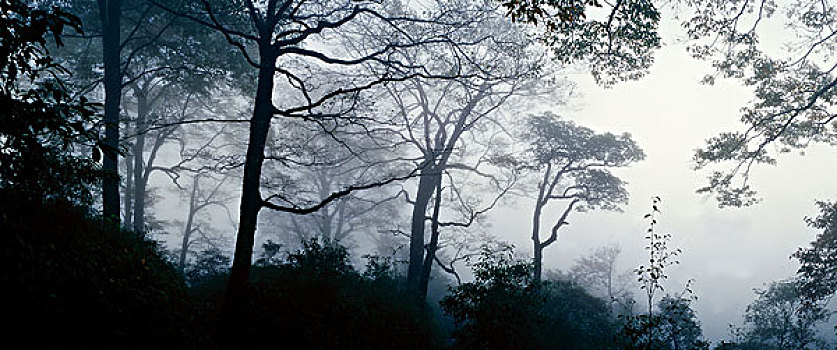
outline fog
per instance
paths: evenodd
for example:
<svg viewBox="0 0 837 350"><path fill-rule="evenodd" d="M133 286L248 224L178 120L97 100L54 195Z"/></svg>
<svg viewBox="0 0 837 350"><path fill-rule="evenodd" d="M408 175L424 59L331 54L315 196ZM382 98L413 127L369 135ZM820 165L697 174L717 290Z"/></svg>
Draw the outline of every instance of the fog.
<svg viewBox="0 0 837 350"><path fill-rule="evenodd" d="M506 349L827 349L837 343L835 252L837 248L837 184L831 178L837 133L834 5L827 2L716 1L656 2L402 1L110 1L91 3L16 0L0 3L0 50L0 99L10 106L0 111L0 238L3 291L17 302L11 318L23 320L13 332L23 339L49 332L40 345L83 344L108 348L234 348L279 345L293 348ZM86 340L85 328L102 330L102 335Z"/></svg>

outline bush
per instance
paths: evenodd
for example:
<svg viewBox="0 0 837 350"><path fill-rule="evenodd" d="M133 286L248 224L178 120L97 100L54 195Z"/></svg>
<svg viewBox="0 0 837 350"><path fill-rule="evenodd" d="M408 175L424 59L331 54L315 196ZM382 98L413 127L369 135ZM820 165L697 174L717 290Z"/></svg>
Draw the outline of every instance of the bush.
<svg viewBox="0 0 837 350"><path fill-rule="evenodd" d="M451 294L442 301L443 310L454 318L458 328L455 332L456 347L460 349L595 349L604 348L611 344L614 332L606 304L568 281L537 281L532 278L533 267L531 263L515 259L512 250L508 248L499 252L484 250L479 262L474 265L475 280L452 289Z"/></svg>
<svg viewBox="0 0 837 350"><path fill-rule="evenodd" d="M7 319L12 320L12 327L6 329L12 337L38 348L54 345L62 347L107 348L111 349L157 347L176 348L203 347L201 333L195 331L190 318L191 308L183 281L172 265L160 254L155 243L133 233L119 229L87 214L88 210L60 201L47 205L37 200L26 200L29 196L0 189L0 283Z"/></svg>
<svg viewBox="0 0 837 350"><path fill-rule="evenodd" d="M336 245L322 245L314 240L305 244L302 250L288 255L284 261L273 256L262 259L253 267L247 298L248 304L237 316L235 323L240 331L237 338L241 341L241 346L284 346L288 348L323 349L433 349L440 341L437 329L429 312L409 301L401 291L402 282L389 263L382 259L372 258L365 273L361 274L351 266L346 248ZM208 292L206 284L195 288L205 302L214 304L217 311L223 290Z"/></svg>

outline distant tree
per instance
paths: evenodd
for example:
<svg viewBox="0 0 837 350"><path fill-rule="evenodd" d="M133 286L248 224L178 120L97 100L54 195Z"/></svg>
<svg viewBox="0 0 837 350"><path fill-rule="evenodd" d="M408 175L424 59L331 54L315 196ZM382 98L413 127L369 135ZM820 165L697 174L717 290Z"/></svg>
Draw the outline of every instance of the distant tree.
<svg viewBox="0 0 837 350"><path fill-rule="evenodd" d="M612 316L632 314L634 301L633 294L628 290L629 282L633 276L630 271L619 272L616 261L622 249L616 245L597 248L588 255L577 259L568 272L570 279L587 290L592 294L607 301Z"/></svg>
<svg viewBox="0 0 837 350"><path fill-rule="evenodd" d="M745 316L744 323L747 330L747 341L765 347L773 347L777 349L807 349L818 345L823 342L817 335L816 324L828 320L830 313L820 304L806 304L801 292L799 282L794 280L785 280L771 283L766 289L756 289L757 299L748 306Z"/></svg>
<svg viewBox="0 0 837 350"><path fill-rule="evenodd" d="M231 196L223 194L223 187L229 178L229 176L218 178L213 177L211 173L203 172L198 172L191 177L192 182L186 197L188 203L178 257L178 266L183 274L186 270L189 251L195 243L201 243L211 249L219 250L219 239L210 237L211 228L207 217L209 210L215 207L227 212L227 215L231 217L227 202L231 200Z"/></svg>
<svg viewBox="0 0 837 350"><path fill-rule="evenodd" d="M534 278L541 279L544 249L557 240L559 230L568 223L567 219L572 210L583 211L599 209L608 210L620 210L620 205L627 202L628 194L624 186L624 182L610 173L609 168L623 167L640 160L644 159L645 155L629 134L615 135L610 133L598 134L589 129L561 119L549 112L540 115L533 115L528 118L524 137L529 143L529 163L534 170L542 172L541 179L537 186L537 193L533 215L532 236L535 268ZM551 226L547 239L541 239L541 227L543 212L549 203L561 203L564 208Z"/></svg>

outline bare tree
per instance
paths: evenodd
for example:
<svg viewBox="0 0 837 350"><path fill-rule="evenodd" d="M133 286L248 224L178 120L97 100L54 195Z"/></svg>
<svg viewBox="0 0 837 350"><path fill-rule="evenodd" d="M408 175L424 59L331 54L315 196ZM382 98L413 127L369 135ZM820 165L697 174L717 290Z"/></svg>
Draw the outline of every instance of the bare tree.
<svg viewBox="0 0 837 350"><path fill-rule="evenodd" d="M178 266L182 274L186 271L187 257L192 245L199 242L216 249L219 240L216 236L211 238L206 218L201 218L201 214L205 214L211 207L218 207L227 213L232 222L230 210L226 205L234 198L228 194L224 194L223 186L231 176L225 175L217 179L212 172L205 171L194 173L191 177L192 182L187 197L188 205L178 258ZM210 186L202 188L202 183ZM198 235L196 240L194 235Z"/></svg>
<svg viewBox="0 0 837 350"><path fill-rule="evenodd" d="M386 93L394 108L392 124L407 151L404 160L413 161L420 174L413 195L406 197L412 205L410 235L410 253L406 287L417 300L424 300L428 279L439 243L440 229L446 227L466 227L496 204L497 198L485 200L489 193L505 194L516 179L516 165L513 157L509 156L507 124L501 120L503 109L528 97L545 95L546 78L551 72L543 52L539 52L532 40L519 28L497 14L496 9L490 6L479 9L478 26L459 33L463 40L480 43L464 51L468 60L466 64L432 52L415 58L415 65L441 66L445 69L462 69L464 77L442 81L420 78L386 86ZM483 192L463 188L465 183L481 181L486 185ZM442 210L442 200L448 203L449 210Z"/></svg>

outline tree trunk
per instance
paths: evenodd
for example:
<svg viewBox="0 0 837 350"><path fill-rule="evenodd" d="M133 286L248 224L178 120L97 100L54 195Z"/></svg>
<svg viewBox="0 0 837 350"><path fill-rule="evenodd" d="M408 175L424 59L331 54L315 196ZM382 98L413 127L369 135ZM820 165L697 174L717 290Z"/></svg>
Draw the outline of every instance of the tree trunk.
<svg viewBox="0 0 837 350"><path fill-rule="evenodd" d="M410 254L407 278L407 289L409 294L418 302L424 302L422 295L426 294L426 285L422 289L422 278L425 252L424 239L426 220L426 210L434 191L436 182L435 167L430 167L426 169L422 169L413 210L412 214L410 244Z"/></svg>
<svg viewBox="0 0 837 350"><path fill-rule="evenodd" d="M127 175L125 185L125 190L122 196L123 196L124 200L123 216L125 219L125 227L133 227L133 223L132 219L133 213L133 178ZM126 165L126 174L133 174L133 163L127 160Z"/></svg>
<svg viewBox="0 0 837 350"><path fill-rule="evenodd" d="M190 196L190 201L187 218L181 243L181 251L180 251L178 264L181 274L185 274L186 261L194 217L196 215L197 197L199 186L200 176L198 173L193 180L193 187Z"/></svg>
<svg viewBox="0 0 837 350"><path fill-rule="evenodd" d="M102 192L103 216L118 223L120 212L118 165L119 129L119 116L122 85L122 77L120 63L120 54L121 50L120 35L121 0L98 0L99 9L102 26L102 37L105 99L104 110L105 138L103 144L103 169L110 174L103 179Z"/></svg>
<svg viewBox="0 0 837 350"><path fill-rule="evenodd" d="M221 313L221 323L226 333L234 332L237 313L243 311L246 286L251 267L258 213L262 206L262 200L260 192L260 179L264 157L264 151L267 137L274 111L274 107L272 103L276 55L270 51L269 45L260 43L262 49L260 57L262 63L259 71L253 116L250 121L250 130L248 146L245 159L239 222L232 268ZM222 340L222 347L235 346L236 334L228 334Z"/></svg>
<svg viewBox="0 0 837 350"><path fill-rule="evenodd" d="M430 277L437 249L440 232L439 231L439 218L441 207L441 196L442 192L441 183L442 178L440 173L439 175L434 175L435 189L434 204L431 225L431 237L426 249L426 255L424 259L423 268L420 285L419 294L420 300L426 300Z"/></svg>
<svg viewBox="0 0 837 350"><path fill-rule="evenodd" d="M133 152L134 157L133 168L133 174L128 174L134 178L133 192L133 228L136 233L144 232L145 228L145 212L147 180L144 175L145 174L144 155L146 132L146 123L148 112L148 101L143 92L136 95L137 103L136 137Z"/></svg>
<svg viewBox="0 0 837 350"><path fill-rule="evenodd" d="M541 244L540 235L540 227L542 212L545 202L545 197L547 194L547 188L549 184L549 178L551 174L551 164L548 164L544 175L541 182L538 187L538 193L533 214L532 230L533 252L533 264L534 266L533 277L535 281L540 281L542 277L543 253L544 246Z"/></svg>

